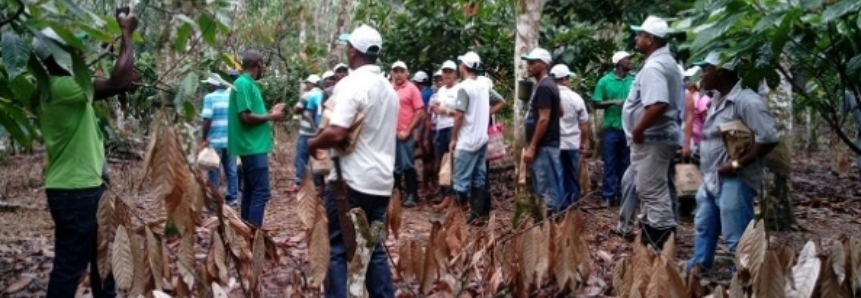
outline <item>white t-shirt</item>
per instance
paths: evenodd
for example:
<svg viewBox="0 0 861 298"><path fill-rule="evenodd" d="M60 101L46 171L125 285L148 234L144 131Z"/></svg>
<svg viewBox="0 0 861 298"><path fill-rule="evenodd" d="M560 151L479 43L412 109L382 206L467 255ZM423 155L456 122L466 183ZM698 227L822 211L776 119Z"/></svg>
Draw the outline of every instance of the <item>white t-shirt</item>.
<svg viewBox="0 0 861 298"><path fill-rule="evenodd" d="M490 119L490 106L489 102L490 92L490 85L487 81L474 78L470 78L460 82L456 104L456 108L465 113L462 125L459 131L457 139L456 150L464 150L473 152L478 150L487 143L488 139L487 131Z"/></svg>
<svg viewBox="0 0 861 298"><path fill-rule="evenodd" d="M375 65L365 65L354 70L337 84L330 99L335 101L333 110L330 116L330 125L349 128L355 117L361 110L365 115L364 121L353 151L340 157L343 176L348 186L361 193L378 196L390 196L394 183L394 171L396 142L396 124L398 120L399 98L389 82L382 74L380 67ZM329 181L337 179L337 173L333 170L328 177Z"/></svg>
<svg viewBox="0 0 861 298"><path fill-rule="evenodd" d="M437 92L435 98L431 101L435 102L439 102L441 107L449 109L454 110L456 101L457 91L460 85L456 84L451 87L441 86ZM436 123L436 130L444 129L453 127L454 123L454 116L442 115L434 114L435 119Z"/></svg>
<svg viewBox="0 0 861 298"><path fill-rule="evenodd" d="M589 118L588 111L581 96L567 87L559 85L560 97L563 113L560 119L560 150L579 150L580 144L581 132L579 128L579 124L588 122Z"/></svg>

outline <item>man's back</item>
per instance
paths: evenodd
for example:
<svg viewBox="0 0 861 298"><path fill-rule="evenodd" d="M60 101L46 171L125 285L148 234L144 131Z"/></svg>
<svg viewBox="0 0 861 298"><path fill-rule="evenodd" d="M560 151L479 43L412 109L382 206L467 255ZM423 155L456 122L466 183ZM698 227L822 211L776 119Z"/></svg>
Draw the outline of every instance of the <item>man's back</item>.
<svg viewBox="0 0 861 298"><path fill-rule="evenodd" d="M42 102L40 106L41 113L40 121L43 138L48 158L48 164L45 170L45 189L78 189L96 187L102 184L102 170L105 160L102 136L97 126L91 98L87 98L83 90L70 75L63 77L51 77L50 91L51 95L48 100Z"/></svg>
<svg viewBox="0 0 861 298"><path fill-rule="evenodd" d="M466 105L463 126L458 137L458 141L457 146L458 150L476 151L486 144L488 139L487 130L490 119L490 110L489 106L490 86L486 81L481 81L475 78L464 80L460 85L459 92L465 94L467 98L462 98L458 96L458 109ZM467 100L467 103L460 103L461 100Z"/></svg>
<svg viewBox="0 0 861 298"><path fill-rule="evenodd" d="M219 89L204 96L204 106L201 117L211 119L210 128L207 137L208 142L214 149L222 149L227 147L228 125L228 117L229 93L224 89Z"/></svg>
<svg viewBox="0 0 861 298"><path fill-rule="evenodd" d="M358 68L338 83L330 100L335 100L330 124L348 129L358 113L364 113L364 121L353 151L340 157L344 178L349 186L357 191L371 195L384 196L390 195L394 182L393 176L395 159L396 137L395 125L398 121L399 105L399 98L388 80L382 76L380 67L375 65L367 65ZM335 179L336 172L330 174L329 179Z"/></svg>

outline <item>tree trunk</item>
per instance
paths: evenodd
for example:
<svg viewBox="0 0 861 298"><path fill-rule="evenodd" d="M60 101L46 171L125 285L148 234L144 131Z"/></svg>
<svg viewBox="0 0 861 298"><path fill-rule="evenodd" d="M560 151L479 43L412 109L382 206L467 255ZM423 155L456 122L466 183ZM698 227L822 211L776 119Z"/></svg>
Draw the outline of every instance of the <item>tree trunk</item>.
<svg viewBox="0 0 861 298"><path fill-rule="evenodd" d="M343 56L343 47L338 47L338 38L341 33L345 32L345 25L349 23L352 15L354 0L341 0L339 9L340 9L331 38L328 50L330 54L327 58L327 67L331 68L340 63Z"/></svg>
<svg viewBox="0 0 861 298"><path fill-rule="evenodd" d="M811 157L811 155L819 150L819 139L817 134L817 130L816 123L814 120L814 112L812 107L807 107L805 110L805 120L806 140L805 149L807 157Z"/></svg>
<svg viewBox="0 0 861 298"><path fill-rule="evenodd" d="M515 69L515 95L519 94L520 90L519 82L527 77L526 69L521 61L520 57L529 51L538 46L540 31L540 24L543 8L547 0L516 0L516 28L514 61ZM514 109L514 122L513 126L515 139L515 152L520 152L519 147L524 145L524 133L523 124L524 102L518 98L515 98Z"/></svg>
<svg viewBox="0 0 861 298"><path fill-rule="evenodd" d="M760 212L769 230L790 230L796 228L796 222L792 206L791 193L791 174L785 178L766 170L766 176L764 184L765 193L760 195ZM792 150L792 126L793 122L792 105L792 89L790 81L785 77L781 75L780 85L774 90L768 90L766 98L770 111L775 118L777 129L781 136L781 142L785 142L787 150ZM763 81L761 89L769 89Z"/></svg>

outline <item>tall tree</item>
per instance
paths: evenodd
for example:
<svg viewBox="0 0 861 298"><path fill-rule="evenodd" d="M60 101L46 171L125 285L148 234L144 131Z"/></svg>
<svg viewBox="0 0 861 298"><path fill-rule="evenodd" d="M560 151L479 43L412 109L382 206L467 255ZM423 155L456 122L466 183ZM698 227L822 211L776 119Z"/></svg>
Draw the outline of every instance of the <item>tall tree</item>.
<svg viewBox="0 0 861 298"><path fill-rule="evenodd" d="M520 57L529 51L538 46L541 26L541 18L543 10L547 0L516 0L516 29L514 54L515 80L515 95L519 96L521 92L520 82L527 78L527 74ZM515 99L514 110L514 119L515 139L516 144L522 145L524 141L523 118L524 108L524 101L519 99Z"/></svg>

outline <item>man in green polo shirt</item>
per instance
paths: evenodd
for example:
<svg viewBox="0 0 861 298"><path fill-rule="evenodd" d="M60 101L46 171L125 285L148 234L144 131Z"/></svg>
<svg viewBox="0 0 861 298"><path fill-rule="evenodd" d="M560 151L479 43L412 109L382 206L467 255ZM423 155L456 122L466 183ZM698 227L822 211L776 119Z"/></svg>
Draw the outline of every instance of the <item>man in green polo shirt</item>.
<svg viewBox="0 0 861 298"><path fill-rule="evenodd" d="M131 9L128 14L122 13L116 18L122 32L118 57L109 78L95 77L90 85L80 85L74 78L71 64L68 59L57 59L46 43L52 43L81 61L85 58L80 52L68 45L53 29L47 28L41 31L40 38L34 39L33 50L49 75L49 96L39 103L39 123L47 156L47 163L44 172L44 185L48 205L54 225L54 246L55 254L45 297L73 297L77 291L80 278L88 269L92 297L112 297L116 295L112 276L99 276L96 262L98 225L96 214L103 191L106 169L103 139L97 124L93 106L94 100L102 100L131 90L135 79L133 44L132 37L138 21Z"/></svg>
<svg viewBox="0 0 861 298"><path fill-rule="evenodd" d="M242 162L242 173L241 177L243 184L240 212L241 218L257 226L262 228L265 207L271 195L269 172L268 155L272 150L271 121L284 121L284 103L275 104L271 111L267 111L259 88L256 81L261 78L265 70L262 53L255 50L246 50L243 56L242 63L243 71L234 82L235 87L231 93L228 110L228 154L239 156Z"/></svg>
<svg viewBox="0 0 861 298"><path fill-rule="evenodd" d="M621 194L621 179L630 163L630 153L622 126L622 107L634 81L634 76L629 73L632 68L631 55L623 51L615 53L611 58L615 69L601 78L596 85L593 97L593 103L596 108L605 109L602 126L602 158L604 166L604 175L601 186L602 206L607 207L618 202Z"/></svg>

